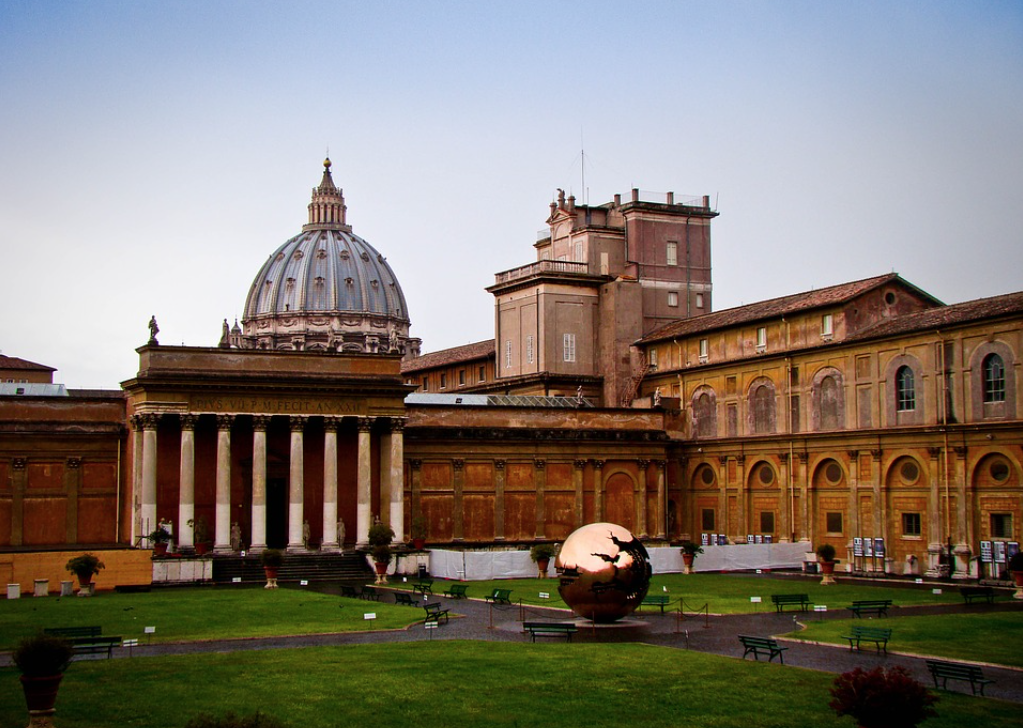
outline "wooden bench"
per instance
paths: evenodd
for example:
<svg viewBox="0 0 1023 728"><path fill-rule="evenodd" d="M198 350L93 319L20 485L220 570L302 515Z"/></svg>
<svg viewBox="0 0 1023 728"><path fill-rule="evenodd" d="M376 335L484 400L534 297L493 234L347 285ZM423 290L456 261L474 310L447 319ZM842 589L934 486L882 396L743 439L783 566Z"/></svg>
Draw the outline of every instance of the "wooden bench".
<svg viewBox="0 0 1023 728"><path fill-rule="evenodd" d="M414 599L412 594L402 591L396 591L394 594L395 604L400 605L415 607L419 604L418 600Z"/></svg>
<svg viewBox="0 0 1023 728"><path fill-rule="evenodd" d="M737 636L745 649L743 659L750 653L754 654L755 660L759 661L759 654L768 654L769 662L773 660L775 656L779 657L780 663L784 664L783 655L783 651L789 648L779 646L776 640L772 638L768 638L744 635Z"/></svg>
<svg viewBox="0 0 1023 728"><path fill-rule="evenodd" d="M380 593L372 586L364 586L359 594L359 598L366 600L380 601Z"/></svg>
<svg viewBox="0 0 1023 728"><path fill-rule="evenodd" d="M658 606L662 615L663 615L665 607L669 605L670 597L666 595L647 595L642 601L641 606Z"/></svg>
<svg viewBox="0 0 1023 728"><path fill-rule="evenodd" d="M66 639L71 645L76 655L95 654L107 653L108 660L112 656L113 648L119 646L121 641L121 636L103 636L101 626L84 626L76 627L45 628L44 633Z"/></svg>
<svg viewBox="0 0 1023 728"><path fill-rule="evenodd" d="M445 623L449 621L449 610L443 609L441 603L424 603L423 607L426 613L426 621L434 621L439 624L442 617Z"/></svg>
<svg viewBox="0 0 1023 728"><path fill-rule="evenodd" d="M512 590L510 589L505 589L495 588L490 595L485 597L485 601L494 603L495 604L505 604L510 605L511 601L510 597Z"/></svg>
<svg viewBox="0 0 1023 728"><path fill-rule="evenodd" d="M851 629L852 635L843 635L842 638L848 640L850 645L850 651L855 646L857 650L861 649L860 642L874 642L878 652L884 651L887 655L887 644L891 636L892 630L887 628L877 628L862 626L853 626Z"/></svg>
<svg viewBox="0 0 1023 728"><path fill-rule="evenodd" d="M535 642L537 636L564 636L570 642L573 636L578 630L577 625L571 622L524 622L524 629L529 631L531 636L531 641Z"/></svg>
<svg viewBox="0 0 1023 728"><path fill-rule="evenodd" d="M807 594L775 594L771 596L772 603L775 605L777 613L782 613L785 606L793 605L798 607L801 612L809 611L811 604Z"/></svg>
<svg viewBox="0 0 1023 728"><path fill-rule="evenodd" d="M467 598L467 584L452 584L443 593L445 597L449 597L453 599L460 599Z"/></svg>
<svg viewBox="0 0 1023 728"><path fill-rule="evenodd" d="M935 687L947 690L946 684L949 679L969 682L973 694L984 695L984 686L993 683L993 680L984 678L982 670L979 666L935 660L926 660L927 666L930 671L935 683ZM939 687L939 679L941 679L941 684Z"/></svg>
<svg viewBox="0 0 1023 728"><path fill-rule="evenodd" d="M971 604L974 600L985 599L989 604L993 604L995 595L994 589L989 586L961 586L960 593L963 597L966 604Z"/></svg>
<svg viewBox="0 0 1023 728"><path fill-rule="evenodd" d="M878 617L887 616L888 608L892 606L892 600L862 600L860 601L854 601L848 609L852 611L858 618L862 618L864 614L873 614Z"/></svg>
<svg viewBox="0 0 1023 728"><path fill-rule="evenodd" d="M359 593L354 586L348 585L341 585L340 589L342 597L351 598L359 598Z"/></svg>
<svg viewBox="0 0 1023 728"><path fill-rule="evenodd" d="M432 590L433 580L420 580L412 585L412 592L421 594L425 597L433 594Z"/></svg>
<svg viewBox="0 0 1023 728"><path fill-rule="evenodd" d="M69 640L80 638L98 637L102 635L102 626L82 626L78 627L43 628L44 634L66 638Z"/></svg>

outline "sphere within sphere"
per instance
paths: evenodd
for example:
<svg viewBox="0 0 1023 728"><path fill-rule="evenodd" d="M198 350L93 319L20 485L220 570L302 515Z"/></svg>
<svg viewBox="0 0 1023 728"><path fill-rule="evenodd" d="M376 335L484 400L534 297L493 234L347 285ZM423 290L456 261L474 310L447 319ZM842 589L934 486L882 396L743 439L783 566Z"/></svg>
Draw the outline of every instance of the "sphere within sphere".
<svg viewBox="0 0 1023 728"><path fill-rule="evenodd" d="M562 545L555 564L560 577L559 592L562 598L575 614L598 623L614 622L633 612L647 595L652 570L646 548L626 528L610 523L594 523L582 527L573 532Z"/></svg>

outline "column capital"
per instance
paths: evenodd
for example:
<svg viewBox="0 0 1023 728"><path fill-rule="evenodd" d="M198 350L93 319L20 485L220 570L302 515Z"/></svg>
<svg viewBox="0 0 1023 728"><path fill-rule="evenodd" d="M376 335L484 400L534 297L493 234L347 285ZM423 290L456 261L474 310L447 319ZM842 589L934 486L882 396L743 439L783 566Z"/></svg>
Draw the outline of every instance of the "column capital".
<svg viewBox="0 0 1023 728"><path fill-rule="evenodd" d="M465 461L462 459L453 459L452 464L455 471L461 471L464 467Z"/></svg>
<svg viewBox="0 0 1023 728"><path fill-rule="evenodd" d="M194 430L199 417L197 414L179 414L179 423L182 430Z"/></svg>
<svg viewBox="0 0 1023 728"><path fill-rule="evenodd" d="M141 414L134 414L130 416L130 421L133 428L136 432L143 430L143 418Z"/></svg>
<svg viewBox="0 0 1023 728"><path fill-rule="evenodd" d="M662 459L657 459L652 461L653 463L658 469L662 470L666 469L667 461Z"/></svg>
<svg viewBox="0 0 1023 728"><path fill-rule="evenodd" d="M268 428L271 418L269 415L252 415L253 431L261 431L265 432Z"/></svg>
<svg viewBox="0 0 1023 728"><path fill-rule="evenodd" d="M289 425L292 433L299 432L303 432L307 423L309 418L306 416L289 416Z"/></svg>
<svg viewBox="0 0 1023 728"><path fill-rule="evenodd" d="M593 463L594 468L598 470L602 470L607 461L600 459L594 459L590 461Z"/></svg>
<svg viewBox="0 0 1023 728"><path fill-rule="evenodd" d="M217 415L216 418L218 430L230 430L236 418L236 415Z"/></svg>
<svg viewBox="0 0 1023 728"><path fill-rule="evenodd" d="M853 449L847 449L847 456L852 460L856 460L859 456L859 450Z"/></svg>
<svg viewBox="0 0 1023 728"><path fill-rule="evenodd" d="M421 469L422 463L422 459L411 459L409 462L412 470L417 471Z"/></svg>
<svg viewBox="0 0 1023 728"><path fill-rule="evenodd" d="M340 417L323 417L323 423L325 431L336 431L341 424L342 418Z"/></svg>
<svg viewBox="0 0 1023 728"><path fill-rule="evenodd" d="M806 464L808 461L808 453L804 451L798 451L794 453L796 460L798 464Z"/></svg>
<svg viewBox="0 0 1023 728"><path fill-rule="evenodd" d="M931 460L937 460L940 455L943 449L939 447L928 447L927 450Z"/></svg>
<svg viewBox="0 0 1023 728"><path fill-rule="evenodd" d="M964 459L967 454L967 447L963 446L955 446L954 449L957 459Z"/></svg>
<svg viewBox="0 0 1023 728"><path fill-rule="evenodd" d="M546 461L541 459L534 459L534 467L538 470L542 470L546 468Z"/></svg>
<svg viewBox="0 0 1023 728"><path fill-rule="evenodd" d="M370 432L373 425L374 418L368 417L357 417L357 428L360 433L365 432L367 433Z"/></svg>
<svg viewBox="0 0 1023 728"><path fill-rule="evenodd" d="M151 413L143 413L138 415L142 430L156 430L161 416L159 414Z"/></svg>
<svg viewBox="0 0 1023 728"><path fill-rule="evenodd" d="M718 455L717 458L719 462L719 465L723 467L727 465L728 457L727 455Z"/></svg>
<svg viewBox="0 0 1023 728"><path fill-rule="evenodd" d="M505 469L506 464L505 460L500 459L494 461L494 466L496 470L501 471Z"/></svg>
<svg viewBox="0 0 1023 728"><path fill-rule="evenodd" d="M647 459L637 459L637 465L640 471L646 471L650 465L651 461Z"/></svg>
<svg viewBox="0 0 1023 728"><path fill-rule="evenodd" d="M404 429L407 422L407 418L390 417L390 431L393 433L401 433Z"/></svg>
<svg viewBox="0 0 1023 728"><path fill-rule="evenodd" d="M574 467L580 470L584 468L587 462L585 459L578 459L574 461Z"/></svg>
<svg viewBox="0 0 1023 728"><path fill-rule="evenodd" d="M15 470L24 470L27 465L27 458L23 457L15 457L12 461L12 468Z"/></svg>
<svg viewBox="0 0 1023 728"><path fill-rule="evenodd" d="M779 463L787 465L789 460L789 453L783 452L778 454Z"/></svg>
<svg viewBox="0 0 1023 728"><path fill-rule="evenodd" d="M872 449L870 452L871 456L874 461L880 461L882 456L882 449Z"/></svg>
<svg viewBox="0 0 1023 728"><path fill-rule="evenodd" d="M744 454L740 454L735 456L736 461L737 463L740 467L744 465L745 459L746 459Z"/></svg>
<svg viewBox="0 0 1023 728"><path fill-rule="evenodd" d="M78 469L81 465L82 461L80 457L68 457L66 462L66 466L70 469Z"/></svg>

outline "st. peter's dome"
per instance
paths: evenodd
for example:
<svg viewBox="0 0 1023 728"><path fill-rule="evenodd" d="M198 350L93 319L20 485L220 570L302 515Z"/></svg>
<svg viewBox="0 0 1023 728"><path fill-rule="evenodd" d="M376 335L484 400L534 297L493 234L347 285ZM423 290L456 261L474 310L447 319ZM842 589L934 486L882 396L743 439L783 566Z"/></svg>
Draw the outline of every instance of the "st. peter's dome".
<svg viewBox="0 0 1023 728"><path fill-rule="evenodd" d="M308 211L308 222L299 234L286 242L270 255L255 277L245 302L240 338L234 334L221 343L246 348L335 352L396 353L418 356L420 340L408 337L410 321L404 294L385 257L363 239L353 233L346 221L346 208L342 192L332 181L329 158L324 161L324 172L319 186L313 189Z"/></svg>

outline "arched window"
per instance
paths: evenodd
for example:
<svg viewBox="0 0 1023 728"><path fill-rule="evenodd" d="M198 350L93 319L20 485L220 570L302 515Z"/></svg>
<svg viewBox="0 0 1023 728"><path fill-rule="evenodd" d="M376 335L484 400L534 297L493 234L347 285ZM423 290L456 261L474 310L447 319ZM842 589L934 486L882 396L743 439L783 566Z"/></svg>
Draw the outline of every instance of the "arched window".
<svg viewBox="0 0 1023 728"><path fill-rule="evenodd" d="M896 409L898 412L915 410L916 406L915 389L915 382L913 370L908 366L904 365L897 370L896 377Z"/></svg>
<svg viewBox="0 0 1023 728"><path fill-rule="evenodd" d="M1003 360L998 354L990 354L983 361L983 399L984 403L1004 402L1006 398L1005 375L1005 368Z"/></svg>
<svg viewBox="0 0 1023 728"><path fill-rule="evenodd" d="M822 430L833 430L840 429L842 425L840 414L840 393L838 384L834 376L825 376L820 383L820 426Z"/></svg>
<svg viewBox="0 0 1023 728"><path fill-rule="evenodd" d="M753 392L753 428L754 434L766 434L775 432L775 399L773 389L766 385L761 385Z"/></svg>
<svg viewBox="0 0 1023 728"><path fill-rule="evenodd" d="M716 415L716 402L713 393L708 391L704 391L696 396L692 405L695 435L699 438L711 438L717 436Z"/></svg>

